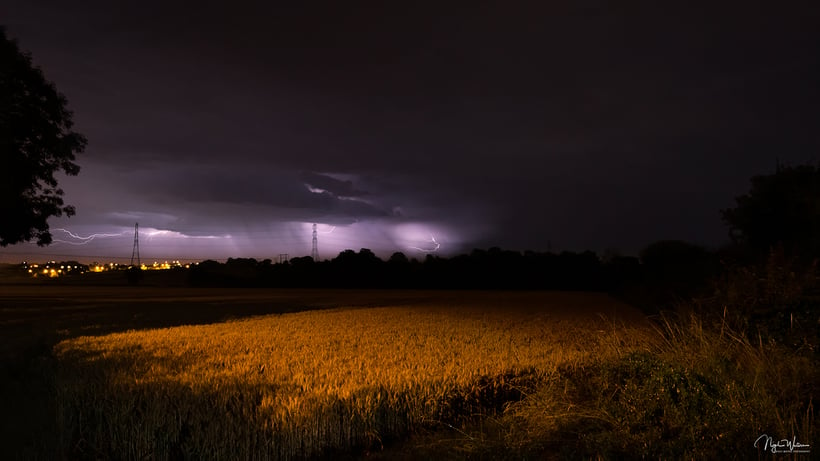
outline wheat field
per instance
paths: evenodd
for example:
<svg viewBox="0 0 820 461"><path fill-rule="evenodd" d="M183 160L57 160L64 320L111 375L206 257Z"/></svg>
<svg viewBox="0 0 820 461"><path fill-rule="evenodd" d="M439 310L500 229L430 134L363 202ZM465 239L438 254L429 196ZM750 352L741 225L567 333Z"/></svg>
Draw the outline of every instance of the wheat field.
<svg viewBox="0 0 820 461"><path fill-rule="evenodd" d="M570 367L649 339L639 316L605 295L573 293L529 294L525 293L491 294L474 293L440 297L410 305L334 309L255 317L222 323L125 332L93 337L83 336L64 341L55 346L58 432L61 446L73 457L140 459L214 458L223 459L291 459L375 449L422 428L438 427L458 432L467 421L500 413L507 405L525 399L535 384L562 367Z"/></svg>

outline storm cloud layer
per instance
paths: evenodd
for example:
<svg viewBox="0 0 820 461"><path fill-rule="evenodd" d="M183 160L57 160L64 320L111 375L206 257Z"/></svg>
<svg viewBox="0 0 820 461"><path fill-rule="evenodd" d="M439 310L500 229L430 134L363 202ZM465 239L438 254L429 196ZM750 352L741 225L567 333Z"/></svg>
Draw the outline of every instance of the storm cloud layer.
<svg viewBox="0 0 820 461"><path fill-rule="evenodd" d="M90 139L87 151L78 158L80 176L63 180L67 203L77 205L77 216L52 222L56 244L44 249L22 244L3 250L2 259L15 261L23 254L123 257L130 256L134 222L147 230L140 248L158 258L268 257L310 254L312 223L319 223L321 256L330 257L344 248L370 248L384 256L399 250L416 257L433 250L451 254L489 245L521 250L616 248L630 253L657 239L677 238L718 246L727 236L717 213L747 189L750 175L772 172L777 162L796 163L816 160L820 143L818 40L819 9L814 3L694 2L672 5L654 2L398 2L231 2L91 2L15 2L0 8L0 22L68 98L78 129Z"/></svg>

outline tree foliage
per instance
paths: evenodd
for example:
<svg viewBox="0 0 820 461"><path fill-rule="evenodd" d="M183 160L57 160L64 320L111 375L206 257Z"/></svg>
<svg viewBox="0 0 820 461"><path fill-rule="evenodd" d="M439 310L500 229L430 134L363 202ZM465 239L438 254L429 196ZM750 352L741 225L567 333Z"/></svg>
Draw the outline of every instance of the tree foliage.
<svg viewBox="0 0 820 461"><path fill-rule="evenodd" d="M0 26L0 158L2 163L0 174L0 247L36 239L37 245L48 245L52 239L47 221L49 217L70 216L76 211L73 206L65 205L55 174L61 171L68 175L77 175L80 167L74 163L76 155L84 150L86 143L85 137L73 131L72 112L67 109L67 100L33 63L30 54L21 51L16 41L8 38L4 29Z"/></svg>
<svg viewBox="0 0 820 461"><path fill-rule="evenodd" d="M772 247L781 244L788 253L810 257L817 257L820 253L820 169L812 164L792 167L778 167L774 174L756 176L751 179L751 189L748 193L736 198L737 207L721 210L723 220L730 228L730 236L734 242L742 245L755 254L765 256Z"/></svg>
<svg viewBox="0 0 820 461"><path fill-rule="evenodd" d="M394 253L387 261L383 261L370 250L362 247L358 252L347 248L332 260L316 261L309 257L293 258L284 263L270 265L270 260L260 263L253 259L230 259L224 264L207 261L191 267L190 281L193 285L208 286L259 286L313 288L365 288L474 289L549 289L598 291L609 288L609 281L616 279L592 252L577 253L563 252L559 254L528 252L524 253L496 248L485 250L474 249L471 253L448 258L426 254L423 260L411 259L402 253Z"/></svg>

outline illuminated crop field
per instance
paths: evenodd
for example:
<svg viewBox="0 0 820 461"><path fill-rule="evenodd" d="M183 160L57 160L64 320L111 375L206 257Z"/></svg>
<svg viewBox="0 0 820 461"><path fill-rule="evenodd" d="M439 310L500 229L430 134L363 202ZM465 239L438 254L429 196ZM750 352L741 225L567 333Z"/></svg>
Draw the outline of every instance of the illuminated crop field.
<svg viewBox="0 0 820 461"><path fill-rule="evenodd" d="M758 453L752 444L762 434L794 433L799 441L815 440L812 383L820 382L820 374L810 353L795 353L774 342L751 341L725 324L706 323L699 315L663 316L650 320L603 294L544 292L270 292L247 290L228 297L216 290L200 297L184 292L159 307L163 311L180 302L188 313L212 304L229 312L232 302L252 302L252 313L261 303L272 302L277 313L209 323L104 333L105 328L89 331L99 336L79 336L71 332L53 348L56 445L61 456L74 459L294 459L318 457L373 457L385 459L495 458L570 459L602 457L697 458ZM321 308L297 312L288 311L290 303ZM158 303L160 298L141 298L128 301L140 305ZM105 311L116 303L93 308Z"/></svg>
<svg viewBox="0 0 820 461"><path fill-rule="evenodd" d="M182 455L215 458L286 458L310 456L333 450L365 450L423 428L461 428L471 417L501 413L508 404L522 400L536 383L560 368L588 361L590 356L613 351L613 322L597 314L625 307L602 295L554 293L549 295L511 294L505 306L502 295L462 297L439 304L427 302L409 306L349 308L266 316L217 324L126 332L97 337L80 337L59 343L54 350L60 364L58 372L58 425L67 445L75 446L75 453L132 458L172 458ZM634 328L619 324L618 333Z"/></svg>

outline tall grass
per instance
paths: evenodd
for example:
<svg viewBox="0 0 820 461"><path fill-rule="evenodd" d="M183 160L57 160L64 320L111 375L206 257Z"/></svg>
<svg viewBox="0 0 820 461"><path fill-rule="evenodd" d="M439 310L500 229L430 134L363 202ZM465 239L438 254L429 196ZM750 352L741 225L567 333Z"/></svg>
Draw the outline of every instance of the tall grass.
<svg viewBox="0 0 820 461"><path fill-rule="evenodd" d="M766 434L777 440L794 438L807 445L818 440L818 430L814 422L814 401L820 381L815 359L773 342L752 342L743 334L723 325L704 325L701 315L690 313L682 315L665 314L656 319L652 341L648 341L635 348L624 348L615 343L610 346L616 353L574 368L564 368L552 379L540 386L532 397L513 404L506 416L509 434L506 443L528 452L549 453L568 459L582 457L611 459L634 458L686 459L751 458L764 453L753 447L758 436Z"/></svg>
<svg viewBox="0 0 820 461"><path fill-rule="evenodd" d="M370 449L422 427L440 425L459 426L466 415L499 413L507 402L521 399L526 391L560 366L585 362L599 339L595 326L533 310L506 311L443 306L355 309L276 315L220 324L123 333L99 337L81 337L58 344L58 422L64 450L71 456L166 459L179 457L284 459L311 456L334 450Z"/></svg>
<svg viewBox="0 0 820 461"><path fill-rule="evenodd" d="M771 341L753 341L727 324L707 323L697 314L660 316L653 324L630 325L599 318L558 316L539 309L504 310L445 305L334 310L269 316L220 324L183 327L77 338L60 343L56 348L58 425L63 455L74 458L227 459L291 459L343 453L361 453L431 457L652 458L755 457L754 442L761 433L811 443L818 440L813 405L820 382L815 359Z"/></svg>

